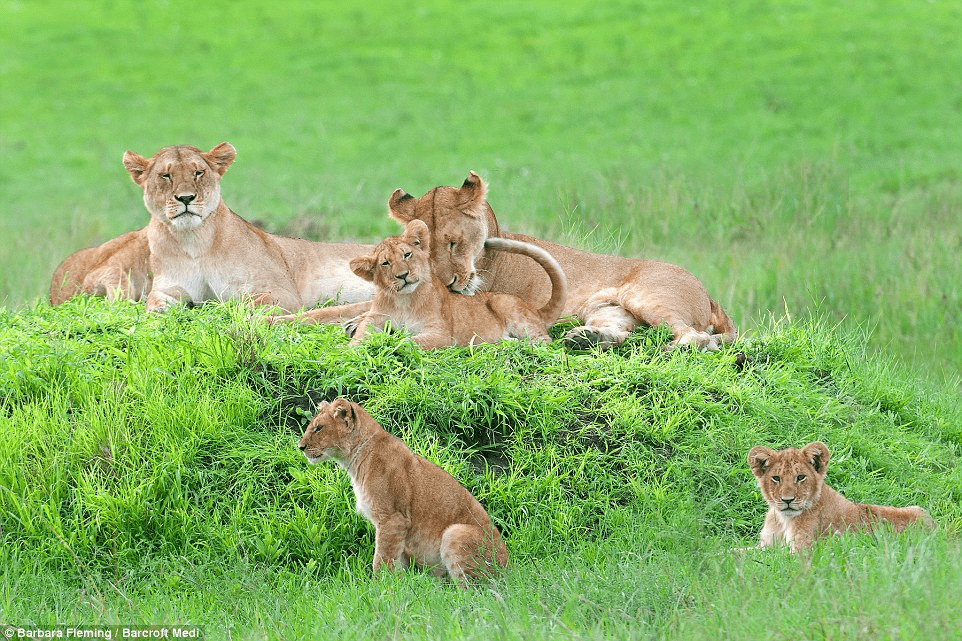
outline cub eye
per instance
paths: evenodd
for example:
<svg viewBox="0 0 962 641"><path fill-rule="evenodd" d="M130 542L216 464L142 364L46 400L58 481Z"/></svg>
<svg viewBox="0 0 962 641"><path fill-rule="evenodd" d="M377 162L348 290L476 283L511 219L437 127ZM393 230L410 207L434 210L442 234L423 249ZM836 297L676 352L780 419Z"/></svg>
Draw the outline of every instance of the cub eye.
<svg viewBox="0 0 962 641"><path fill-rule="evenodd" d="M171 176L169 173L165 173L161 175L163 179L169 181L171 180Z"/></svg>
<svg viewBox="0 0 962 641"><path fill-rule="evenodd" d="M776 475L773 475L771 478L774 483L776 484L780 483L780 477Z"/></svg>
<svg viewBox="0 0 962 641"><path fill-rule="evenodd" d="M796 482L799 483L801 483L805 481L807 477L805 476L807 475L798 475L796 478Z"/></svg>
<svg viewBox="0 0 962 641"><path fill-rule="evenodd" d="M449 241L448 245L449 251L454 251L456 244L456 242L454 241Z"/></svg>
<svg viewBox="0 0 962 641"><path fill-rule="evenodd" d="M389 267L390 265L390 261L385 261L381 263L382 268L383 267Z"/></svg>
<svg viewBox="0 0 962 641"><path fill-rule="evenodd" d="M196 180L198 178L201 177L204 173L204 171L202 170L198 170L194 172L194 176Z"/></svg>
<svg viewBox="0 0 962 641"><path fill-rule="evenodd" d="M411 252L405 252L403 255L403 259L405 259L406 260L410 258L411 254Z"/></svg>

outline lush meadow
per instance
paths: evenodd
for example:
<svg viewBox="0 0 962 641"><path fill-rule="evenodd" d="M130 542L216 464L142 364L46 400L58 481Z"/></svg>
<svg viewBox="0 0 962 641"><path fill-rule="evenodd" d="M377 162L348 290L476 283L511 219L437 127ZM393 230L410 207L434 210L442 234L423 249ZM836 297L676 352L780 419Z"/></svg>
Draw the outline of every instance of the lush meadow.
<svg viewBox="0 0 962 641"><path fill-rule="evenodd" d="M962 580L959 558L962 334L962 92L959 6L951 3L753 3L587 2L462 5L443 3L187 3L179 0L120 3L0 3L0 599L0 624L184 622L206 626L209 638L665 638L882 639L951 638ZM337 328L269 327L232 304L147 317L140 306L79 299L53 310L43 301L54 267L70 252L146 224L148 213L120 161L126 148L148 155L170 143L209 147L228 139L240 153L221 185L229 206L271 229L322 239L375 241L398 230L385 214L387 197L399 186L416 195L479 171L502 226L593 250L665 259L694 271L742 328L745 340L717 354L663 353L664 330L640 331L614 353L584 353L514 344L422 354L397 335L351 351ZM310 468L293 445L314 400L349 394L416 449L456 475L482 500L507 536L513 567L492 585L464 593L418 573L371 579L372 529L355 513L347 477L332 465ZM764 509L744 460L752 444L801 445L818 438L833 448L829 483L856 501L925 505L943 526L939 532L850 538L817 547L808 566L785 553L731 553L753 543Z"/></svg>

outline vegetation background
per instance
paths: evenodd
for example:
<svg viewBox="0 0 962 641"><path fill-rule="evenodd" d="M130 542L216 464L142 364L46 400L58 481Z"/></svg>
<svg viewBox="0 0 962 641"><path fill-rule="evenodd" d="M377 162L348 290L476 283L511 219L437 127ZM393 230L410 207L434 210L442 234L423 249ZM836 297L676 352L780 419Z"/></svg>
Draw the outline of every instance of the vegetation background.
<svg viewBox="0 0 962 641"><path fill-rule="evenodd" d="M315 637L323 623L343 636L551 637L780 638L765 623L781 619L786 638L946 638L962 575L954 532L958 529L962 283L962 8L956 3L653 1L486 3L168 1L56 3L3 0L0 7L0 388L2 585L0 623L194 621L215 637ZM322 239L374 241L397 231L386 215L386 199L397 186L417 195L438 184L457 185L473 169L489 181L491 202L503 226L597 251L665 259L697 274L750 340L720 355L660 355L660 332L641 332L619 353L574 355L525 345L421 357L393 338L347 355L335 330L264 329L230 306L145 319L140 308L78 300L56 311L42 303L55 265L71 252L147 224L148 215L120 160L126 148L147 155L170 143L209 148L226 139L240 151L222 185L232 209L275 230ZM492 589L460 595L418 574L377 582L366 576L371 532L351 510L346 480L334 469L305 469L291 443L309 388L317 394L350 393L371 402L376 416L465 480L507 529L517 568ZM938 535L839 543L816 556L810 573L786 556L733 559L726 549L751 543L763 510L742 459L752 444L796 445L821 437L839 453L829 479L854 499L925 504L946 527ZM214 444L226 426L237 442L225 450Z"/></svg>

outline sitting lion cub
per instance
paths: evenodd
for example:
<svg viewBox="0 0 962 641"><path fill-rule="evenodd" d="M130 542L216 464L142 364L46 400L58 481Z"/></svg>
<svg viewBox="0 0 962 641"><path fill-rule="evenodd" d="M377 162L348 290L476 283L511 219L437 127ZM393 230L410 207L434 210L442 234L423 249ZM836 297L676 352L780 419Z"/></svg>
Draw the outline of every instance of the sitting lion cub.
<svg viewBox="0 0 962 641"><path fill-rule="evenodd" d="M888 522L898 533L918 519L931 528L935 525L926 511L916 506L898 508L857 503L853 503L824 483L830 453L826 445L820 442L812 442L800 450L791 447L777 452L767 447L757 446L751 449L748 455L748 462L769 507L760 536L759 547L768 547L783 539L789 544L793 552L810 547L815 539L824 535L842 533L848 530L872 530L881 522Z"/></svg>
<svg viewBox="0 0 962 641"><path fill-rule="evenodd" d="M424 458L415 454L398 438L388 433L358 405L343 399L337 399L331 403L322 402L316 416L308 425L298 446L312 465L331 457L348 472L355 495L358 512L374 524L375 530L374 572L399 566L406 569L411 561L430 570L437 576L448 575L463 586L467 586L468 579L488 575L495 565L506 566L509 555L499 532L480 503L448 473Z"/></svg>
<svg viewBox="0 0 962 641"><path fill-rule="evenodd" d="M403 235L386 239L377 246L372 254L358 257L350 261L350 267L355 274L375 284L375 296L370 310L359 318L351 345L358 345L371 328L382 329L388 320L396 327L405 327L415 334L413 340L424 349L455 345L465 346L478 342L493 343L505 338L524 338L541 341L550 341L547 329L558 318L565 302L567 287L565 275L556 261L545 251L531 244L500 238L502 250L528 256L540 264L548 274L552 288L550 299L539 310L514 295L482 291L472 296L452 293L442 281L432 273L430 262L430 243L427 225L418 218L407 223Z"/></svg>

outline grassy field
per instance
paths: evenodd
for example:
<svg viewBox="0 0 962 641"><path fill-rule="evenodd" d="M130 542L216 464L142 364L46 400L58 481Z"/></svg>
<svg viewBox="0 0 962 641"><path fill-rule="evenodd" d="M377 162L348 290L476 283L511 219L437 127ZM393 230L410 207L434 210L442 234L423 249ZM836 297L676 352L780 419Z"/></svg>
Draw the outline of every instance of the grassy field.
<svg viewBox="0 0 962 641"><path fill-rule="evenodd" d="M530 2L520 4L217 2L0 3L0 600L0 625L189 623L206 626L208 638L416 638L887 639L952 638L962 581L959 553L962 335L962 83L961 8L955 3L810 3ZM185 310L149 319L138 306L79 300L54 310L43 302L53 269L69 253L147 223L141 195L120 164L126 148L148 155L168 144L212 146L224 139L240 152L222 184L228 205L269 228L323 239L375 241L397 231L385 203L397 186L416 195L479 171L503 227L594 250L669 260L693 271L734 318L748 340L718 354L663 354L664 331L640 331L618 352L573 354L554 346L507 345L422 354L397 336L351 351L336 328L265 327L233 306ZM464 593L417 573L375 580L368 575L373 530L355 513L347 478L331 465L309 469L293 444L313 399L349 394L419 451L453 472L478 495L507 535L513 568L489 587ZM801 445L817 437L834 449L829 482L856 501L924 504L944 527L937 533L848 538L816 548L809 566L784 553L734 555L729 549L752 544L764 511L743 458L752 444Z"/></svg>
<svg viewBox="0 0 962 641"><path fill-rule="evenodd" d="M717 353L663 352L667 331L638 331L623 348L607 353L570 353L559 345L508 344L422 352L401 335L383 335L354 350L337 327L268 326L233 304L147 317L140 305L76 299L63 306L0 315L0 344L6 363L0 373L0 612L4 623L19 625L183 623L202 626L214 638L378 638L829 638L868 639L937 637L956 623L955 596L962 587L958 532L960 526L962 406L953 391L920 384L895 366L864 355L861 335L843 335L817 323L778 323L753 342ZM382 580L369 575L374 530L355 512L348 479L333 463L310 468L294 445L313 401L341 395L358 400L381 424L459 478L483 502L508 541L513 564L501 578L468 594L419 572ZM883 504L924 504L943 527L936 533L852 537L817 547L808 566L783 551L735 553L733 548L753 545L765 510L744 458L752 444L800 445L819 438L833 447L830 483L848 496ZM756 628L768 619L785 637Z"/></svg>

